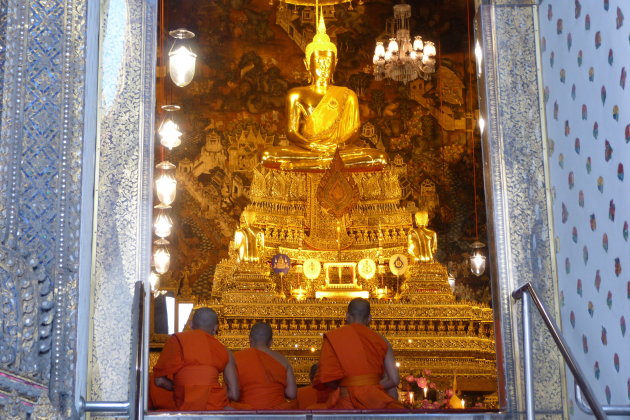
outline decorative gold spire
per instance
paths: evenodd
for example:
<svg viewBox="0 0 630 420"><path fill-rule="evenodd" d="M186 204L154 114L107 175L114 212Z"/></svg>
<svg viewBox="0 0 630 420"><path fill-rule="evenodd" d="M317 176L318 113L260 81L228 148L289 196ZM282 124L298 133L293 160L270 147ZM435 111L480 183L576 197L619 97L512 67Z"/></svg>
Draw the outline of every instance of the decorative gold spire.
<svg viewBox="0 0 630 420"><path fill-rule="evenodd" d="M325 23L323 13L319 13L319 21L317 25L317 32L314 36L312 42L307 45L305 51L305 55L307 68L310 64L310 58L314 51L330 51L334 53L337 58L337 49L335 44L331 42L329 36L327 35Z"/></svg>

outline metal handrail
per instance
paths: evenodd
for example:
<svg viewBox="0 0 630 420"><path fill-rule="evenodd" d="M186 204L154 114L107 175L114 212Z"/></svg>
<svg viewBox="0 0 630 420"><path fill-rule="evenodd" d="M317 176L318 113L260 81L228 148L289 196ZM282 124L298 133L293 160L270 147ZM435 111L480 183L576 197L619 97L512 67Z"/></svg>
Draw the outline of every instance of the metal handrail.
<svg viewBox="0 0 630 420"><path fill-rule="evenodd" d="M630 415L630 406L616 405L603 405L602 408L604 412L608 415L618 416L625 415ZM593 412L589 406L585 403L583 399L581 390L576 382L574 385L576 404L580 410L587 414L593 415Z"/></svg>
<svg viewBox="0 0 630 420"><path fill-rule="evenodd" d="M141 344L144 333L144 312L145 290L142 281L137 281L134 286L134 293L132 307L131 355L134 359L130 365L129 381L130 385L128 397L128 401L87 401L82 397L80 398L79 413L81 417L87 412L115 414L127 414L129 419L138 420L142 418L143 412L140 397L140 389L142 377L142 358L143 352Z"/></svg>
<svg viewBox="0 0 630 420"><path fill-rule="evenodd" d="M529 297L533 301L565 361L573 375L576 382L584 393L586 399L594 416L599 420L606 420L607 416L599 403L596 399L592 390L586 381L585 376L576 362L567 344L561 334L559 329L536 292L531 282L527 282L513 291L512 296L515 300L523 299L523 332L525 364L526 400L527 416L528 420L534 420L534 403L533 380L531 353L531 339L529 307Z"/></svg>

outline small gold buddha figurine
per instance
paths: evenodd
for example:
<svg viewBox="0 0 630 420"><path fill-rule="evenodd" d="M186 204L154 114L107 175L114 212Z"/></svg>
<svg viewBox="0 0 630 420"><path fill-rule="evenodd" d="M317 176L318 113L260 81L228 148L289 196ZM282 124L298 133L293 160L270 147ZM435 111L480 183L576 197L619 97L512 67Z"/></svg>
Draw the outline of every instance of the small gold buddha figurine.
<svg viewBox="0 0 630 420"><path fill-rule="evenodd" d="M408 252L416 262L433 262L434 255L437 251L437 233L427 227L428 221L428 215L426 211L417 211L414 216L417 227L409 231L408 236Z"/></svg>
<svg viewBox="0 0 630 420"><path fill-rule="evenodd" d="M311 85L291 89L287 96L287 114L288 118L287 137L292 144L288 146L271 147L264 151L262 159L264 166L286 170L321 171L328 169L337 147L345 167L349 169L372 170L379 170L388 162L384 152L363 146L358 136L360 124L358 98L353 91L345 87L331 85L332 78L337 61L337 50L327 34L323 16L321 13L316 34L306 48L304 62L311 80Z"/></svg>
<svg viewBox="0 0 630 420"><path fill-rule="evenodd" d="M237 257L239 262L259 262L262 251L264 248L264 234L261 229L254 227L256 214L250 210L244 210L241 216L242 222L239 228L235 230L234 239L234 247L238 254Z"/></svg>

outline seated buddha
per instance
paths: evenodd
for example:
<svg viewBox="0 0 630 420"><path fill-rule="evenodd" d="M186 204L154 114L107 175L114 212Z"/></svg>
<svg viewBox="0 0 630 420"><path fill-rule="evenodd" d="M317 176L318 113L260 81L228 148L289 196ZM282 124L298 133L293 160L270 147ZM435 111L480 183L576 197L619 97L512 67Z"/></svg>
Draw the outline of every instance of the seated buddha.
<svg viewBox="0 0 630 420"><path fill-rule="evenodd" d="M291 89L287 96L287 137L292 143L288 146L270 147L263 152L263 166L285 170L310 171L322 171L328 168L337 148L346 168L359 170L379 170L388 162L384 152L376 149L365 147L359 139L358 132L360 125L358 98L353 91L345 87L331 85L332 78L337 60L337 50L327 34L323 17L321 14L317 30L312 42L307 45L304 62L309 75L310 85Z"/></svg>
<svg viewBox="0 0 630 420"><path fill-rule="evenodd" d="M435 253L437 252L437 233L427 227L428 221L428 213L425 211L417 211L414 216L417 227L409 230L408 237L408 251L414 262L433 262Z"/></svg>

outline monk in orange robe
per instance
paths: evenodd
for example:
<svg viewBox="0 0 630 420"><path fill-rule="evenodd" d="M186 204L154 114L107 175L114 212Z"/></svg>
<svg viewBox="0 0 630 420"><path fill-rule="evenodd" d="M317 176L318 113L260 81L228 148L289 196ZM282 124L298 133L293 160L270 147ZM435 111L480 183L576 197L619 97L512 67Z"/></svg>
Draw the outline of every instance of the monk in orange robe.
<svg viewBox="0 0 630 420"><path fill-rule="evenodd" d="M228 399L238 399L239 395L238 379L232 353L220 342L215 338L218 328L218 316L211 308L198 308L193 315L191 330L175 334L168 340L154 368L155 385L172 391L176 408L181 411L193 411L222 410L228 406ZM223 373L224 380L227 390L218 383L219 373Z"/></svg>
<svg viewBox="0 0 630 420"><path fill-rule="evenodd" d="M235 408L260 410L273 409L278 410L287 409L291 407L287 399L291 400L296 397L296 383L292 367L284 356L270 349L272 342L272 329L267 323L259 322L253 326L250 332L250 348L238 352L234 355L240 387L240 399L238 403L232 403Z"/></svg>
<svg viewBox="0 0 630 420"><path fill-rule="evenodd" d="M325 409L328 407L327 402L332 389L327 387L321 390L317 389L312 385L314 381L318 368L318 364L316 363L311 366L309 374L311 385L299 388L298 387L295 408L303 410L308 410Z"/></svg>
<svg viewBox="0 0 630 420"><path fill-rule="evenodd" d="M401 409L405 407L394 397L399 380L399 374L395 362L391 345L384 337L370 329L368 325L371 320L369 301L361 298L355 298L349 303L346 317L347 325L325 334L319 361L319 368L315 381L315 387L319 389L332 388L337 390L329 399L327 408L336 409Z"/></svg>

